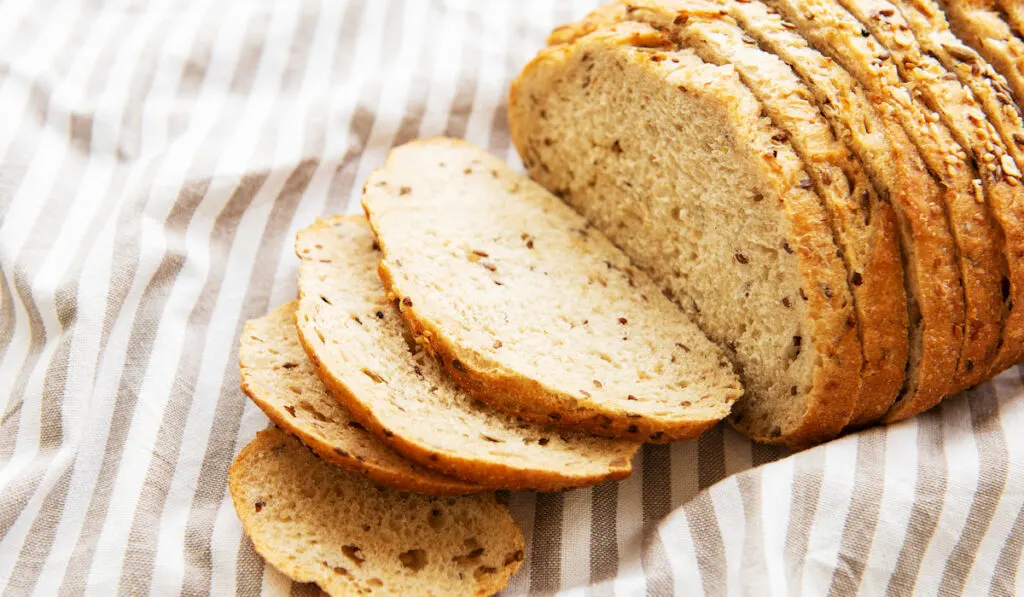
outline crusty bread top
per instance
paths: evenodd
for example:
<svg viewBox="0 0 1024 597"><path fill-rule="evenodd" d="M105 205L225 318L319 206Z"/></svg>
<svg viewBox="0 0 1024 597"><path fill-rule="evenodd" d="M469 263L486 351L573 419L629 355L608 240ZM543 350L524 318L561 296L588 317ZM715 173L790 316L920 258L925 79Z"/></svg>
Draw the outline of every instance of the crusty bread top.
<svg viewBox="0 0 1024 597"><path fill-rule="evenodd" d="M524 558L523 535L504 506L497 503L491 494L445 498L429 497L382 488L361 477L319 460L296 439L275 428L264 430L237 456L229 471L229 487L236 512L257 553L286 576L298 582L315 582L330 595L352 597L359 595L459 597L491 595L503 589Z"/></svg>
<svg viewBox="0 0 1024 597"><path fill-rule="evenodd" d="M442 357L447 369L475 395L525 417L582 427L594 432L653 441L692 437L727 414L742 388L721 351L599 232L559 199L492 156L468 143L445 138L411 143L392 150L385 167L369 177L362 202L382 248L381 276L422 340Z"/></svg>
<svg viewBox="0 0 1024 597"><path fill-rule="evenodd" d="M302 260L299 271L300 303L296 318L300 336L322 379L364 426L405 457L441 472L493 487L553 490L626 477L639 444L550 429L491 409L462 392L410 338L375 272L380 254L364 217L340 217L322 220L298 233L296 251ZM438 285L448 281L439 277Z"/></svg>
<svg viewBox="0 0 1024 597"><path fill-rule="evenodd" d="M397 454L364 428L337 399L332 396L317 375L299 340L295 324L295 313L298 303L291 302L280 306L264 317L246 323L240 342L239 359L242 389L275 424L294 434L322 458L344 468L361 474L384 486L434 495L452 495L483 491L483 487L443 475L415 464Z"/></svg>
<svg viewBox="0 0 1024 597"><path fill-rule="evenodd" d="M989 61L1007 80L1015 95L1018 103L1024 103L1024 40L1016 36L1010 26L1001 16L993 0L938 0L955 34L970 45ZM921 0L929 3L933 0Z"/></svg>

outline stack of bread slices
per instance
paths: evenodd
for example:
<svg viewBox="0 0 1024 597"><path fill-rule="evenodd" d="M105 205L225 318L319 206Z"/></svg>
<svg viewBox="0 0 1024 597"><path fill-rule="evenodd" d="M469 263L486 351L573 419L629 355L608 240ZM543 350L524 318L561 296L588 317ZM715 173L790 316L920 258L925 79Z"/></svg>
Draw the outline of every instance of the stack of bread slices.
<svg viewBox="0 0 1024 597"><path fill-rule="evenodd" d="M531 179L470 144L452 139L421 140L397 148L363 186L363 215L324 218L298 233L299 298L246 325L239 349L242 388L275 424L239 454L230 472L230 488L240 519L259 553L289 576L339 595L488 595L502 589L523 559L523 537L494 490L554 491L624 478L641 443L690 440L725 418L754 440L801 449L869 425L903 420L1018 363L1024 342L1024 233L1024 126L1015 96L1022 60L1019 10L993 2L960 2L946 13L928 0L619 0L556 32L513 84L508 108L513 137Z"/></svg>

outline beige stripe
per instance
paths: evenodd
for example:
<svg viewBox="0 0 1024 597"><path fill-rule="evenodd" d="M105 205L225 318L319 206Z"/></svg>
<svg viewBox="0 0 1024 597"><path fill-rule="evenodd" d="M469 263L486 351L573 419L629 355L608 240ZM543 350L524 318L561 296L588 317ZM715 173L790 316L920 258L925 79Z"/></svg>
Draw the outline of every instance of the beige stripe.
<svg viewBox="0 0 1024 597"><path fill-rule="evenodd" d="M537 494L530 574L530 594L539 594L554 593L560 589L561 573L561 542L563 519L563 496L559 493L549 493L545 494Z"/></svg>
<svg viewBox="0 0 1024 597"><path fill-rule="evenodd" d="M959 399L969 399L974 439L978 450L979 468L979 479L965 525L956 544L947 561L939 588L939 594L953 595L962 593L976 558L979 547L991 523L999 504L1001 496L1005 490L1009 473L1009 456L999 417L998 399L992 384L984 384Z"/></svg>
<svg viewBox="0 0 1024 597"><path fill-rule="evenodd" d="M256 554L252 543L248 536L242 533L239 541L237 562L235 571L236 585L236 594L244 596L258 595L263 582L263 575L265 564L263 558Z"/></svg>
<svg viewBox="0 0 1024 597"><path fill-rule="evenodd" d="M944 503L947 484L947 476L940 406L917 417L919 427L918 444L918 472L913 504L904 542L885 593L890 597L909 594L913 591L924 555L936 531L941 510Z"/></svg>
<svg viewBox="0 0 1024 597"><path fill-rule="evenodd" d="M725 478L724 433L722 425L718 425L702 435L698 441L698 484L700 489L704 489Z"/></svg>
<svg viewBox="0 0 1024 597"><path fill-rule="evenodd" d="M593 588L593 597L601 597L614 594L610 583L603 582L614 577L618 570L619 557L616 519L618 507L618 497L617 484L608 482L592 489L591 517L590 560L590 581L592 585L598 585Z"/></svg>
<svg viewBox="0 0 1024 597"><path fill-rule="evenodd" d="M686 506L687 518L690 534L693 538L695 554L705 596L729 595L726 552L710 491L702 491Z"/></svg>
<svg viewBox="0 0 1024 597"><path fill-rule="evenodd" d="M51 549L56 535L56 527L49 513L62 511L72 471L68 468L62 474L53 488L45 498L40 513L33 522L28 534L29 538L22 547L8 587L12 594L30 594L35 587Z"/></svg>
<svg viewBox="0 0 1024 597"><path fill-rule="evenodd" d="M14 331L14 326L15 322L14 311L13 298L11 294L7 275L0 268L0 362L2 362L9 347ZM2 428L2 419L0 419L0 428Z"/></svg>
<svg viewBox="0 0 1024 597"><path fill-rule="evenodd" d="M884 489L885 473L886 430L883 428L862 432L857 437L857 460L850 506L845 519L837 558L838 564L832 578L829 595L855 595L861 582L876 532Z"/></svg>
<svg viewBox="0 0 1024 597"><path fill-rule="evenodd" d="M999 556L992 573L992 578L989 589L989 596L1002 596L1011 597L1019 594L1017 590L1017 574L1020 566L1022 554L1022 547L1024 547L1024 509L1022 509L1016 518L1005 545Z"/></svg>
<svg viewBox="0 0 1024 597"><path fill-rule="evenodd" d="M816 516L824 477L825 455L824 449L814 449L800 455L795 461L790 513L785 544L784 558L787 564L787 570L791 575L789 584L790 596L799 597L802 592L802 581L811 531Z"/></svg>
<svg viewBox="0 0 1024 597"><path fill-rule="evenodd" d="M671 567L657 532L657 525L672 511L671 498L671 470L670 447L666 445L645 445L643 459L642 499L643 505L643 535L641 560L647 582L646 594L651 597L670 594L675 586Z"/></svg>

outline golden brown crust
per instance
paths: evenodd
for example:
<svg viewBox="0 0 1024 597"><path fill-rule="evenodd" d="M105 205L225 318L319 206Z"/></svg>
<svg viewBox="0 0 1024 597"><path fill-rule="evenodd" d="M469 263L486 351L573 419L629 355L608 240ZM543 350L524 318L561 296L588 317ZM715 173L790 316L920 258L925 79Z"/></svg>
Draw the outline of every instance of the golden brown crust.
<svg viewBox="0 0 1024 597"><path fill-rule="evenodd" d="M293 355L292 347L274 343L268 336L276 331L270 328L284 324L297 340L293 316L298 302L291 302L279 307L261 320L247 322L243 332L239 354L241 389L275 425L294 435L326 461L366 477L386 487L432 495L456 495L487 491L485 487L442 475L430 470L402 461L398 455L382 445L361 446L356 441L345 441L347 434L363 434L367 432L349 429L352 419L336 405L333 412L325 408L333 405L313 405L317 415L326 420L321 425L338 427L329 438L321 429L295 414L297 408L286 403L260 380L261 368L275 368L286 365L279 376L289 376L287 383L300 390L303 382L296 378L310 376L315 384L321 384L312 367L298 361L307 358L301 347L294 347L301 354ZM268 343L268 348L277 351L260 356L256 338ZM318 400L306 390L299 403ZM265 358L273 362L262 363Z"/></svg>
<svg viewBox="0 0 1024 597"><path fill-rule="evenodd" d="M354 393L336 371L321 360L318 355L322 343L312 325L303 318L302 299L306 297L307 290L302 280L306 273L300 268L300 308L297 323L298 335L305 351L320 378L336 399L340 401L357 421L386 445L411 461L430 469L484 486L503 489L552 491L626 478L632 471L631 460L640 444L617 443L616 449L622 451L621 459L612 461L602 474L583 474L578 470L570 471L538 464L519 468L481 458L470 452L447 452L433 449L387 428L369 402ZM342 224L358 225L370 230L363 216L334 216L322 219L299 232L296 244L297 253L305 237ZM383 299L385 291L382 287L380 293Z"/></svg>
<svg viewBox="0 0 1024 597"><path fill-rule="evenodd" d="M814 331L815 347L823 357L814 372L806 397L808 405L799 423L779 434L773 433L771 429L755 429L742 420L738 426L759 441L803 447L835 437L848 420L854 408L855 393L835 391L839 388L858 387L861 358L861 347L853 324L851 303L844 265L836 258L835 249L818 198L813 191L794 187L779 192L795 238L793 245L804 247L798 254L806 288L829 288L830 298L822 293L811 293L809 312L813 314L808 323ZM530 135L525 131L535 119L519 111L521 89L533 72L543 66L564 61L576 46L595 39L611 48L616 44L638 46L642 48L674 46L664 34L650 28L645 35L642 27L607 25L617 22L606 14L605 18L563 27L553 33L549 41L555 45L541 52L523 71L513 85L510 95L510 123L513 139L522 155L537 154L528 146ZM754 135L750 141L750 152L772 154ZM638 62L660 71L657 59ZM543 180L540 166L535 163L530 174ZM791 185L804 177L791 173ZM598 11L614 9L614 5Z"/></svg>
<svg viewBox="0 0 1024 597"><path fill-rule="evenodd" d="M1024 101L1024 40L1016 37L1010 27L1001 17L993 0L940 0L939 2L954 33L983 56L997 71L1005 77L1013 91L1019 104ZM923 0L927 3L934 0Z"/></svg>
<svg viewBox="0 0 1024 597"><path fill-rule="evenodd" d="M983 280L965 275L964 280L973 280L967 291L968 305L966 334L978 340L965 342L957 374L950 392L955 392L977 384L986 379L994 363L1006 321L999 281L1008 277L1008 257L1000 251L1002 244L994 215L1017 198L1024 200L1024 186L1020 185L1019 173L1007 153L1007 148L970 91L933 56L924 52L913 36L909 24L889 0L840 0L855 17L874 34L875 38L891 55L909 89L935 109L952 136L977 166L976 176L980 177L982 196L965 198L975 210L966 212L969 221L981 223L970 228L971 239L979 247L962 252L976 268L986 267L990 270ZM997 329L993 322L998 320L1004 325ZM1010 166L1010 171L1004 170L1004 162Z"/></svg>

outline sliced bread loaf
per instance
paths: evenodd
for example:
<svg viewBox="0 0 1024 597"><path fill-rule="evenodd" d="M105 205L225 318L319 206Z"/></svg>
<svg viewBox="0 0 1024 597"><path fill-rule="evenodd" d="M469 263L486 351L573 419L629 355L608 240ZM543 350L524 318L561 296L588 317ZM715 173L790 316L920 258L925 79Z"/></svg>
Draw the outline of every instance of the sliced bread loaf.
<svg viewBox="0 0 1024 597"><path fill-rule="evenodd" d="M384 486L433 495L452 495L484 491L481 486L443 475L415 464L399 455L366 430L327 389L318 377L299 340L295 323L296 302L290 302L277 308L265 317L247 322L240 341L239 358L242 389L276 425L293 434L325 460L346 469L360 474Z"/></svg>
<svg viewBox="0 0 1024 597"><path fill-rule="evenodd" d="M362 425L406 458L444 473L495 488L552 490L628 477L638 444L543 427L491 409L462 392L408 335L376 273L380 253L364 217L336 217L322 220L299 233L295 249L301 260L299 275L300 302L295 321L302 341L322 380ZM439 287L450 280L437 277Z"/></svg>
<svg viewBox="0 0 1024 597"><path fill-rule="evenodd" d="M378 595L387 596L429 595L436 596L491 595L503 589L524 558L524 536L504 506L497 503L493 495L437 498L380 488L368 480L320 460L293 437L274 427L263 431L237 456L229 471L229 487L236 512L257 553L286 576L298 582L314 582L332 596Z"/></svg>
<svg viewBox="0 0 1024 597"><path fill-rule="evenodd" d="M509 109L511 134L533 178L560 194L686 307L712 339L726 347L740 370L746 393L734 408L734 424L757 440L799 447L831 438L848 422L855 405L862 361L845 266L839 257L825 209L786 134L762 116L762 106L739 79L734 68L706 64L690 50L677 50L667 35L643 23L598 27L575 40L543 50L522 72L512 87Z"/></svg>
<svg viewBox="0 0 1024 597"><path fill-rule="evenodd" d="M727 17L701 18L679 19L676 37L680 43L695 50L705 61L720 65L732 65L745 83L761 102L773 123L789 136L827 210L837 243L842 250L857 316L864 361L855 409L848 426L858 427L879 419L894 402L903 382L908 342L908 319L896 222L891 205L881 201L857 158L836 138L805 85L781 59L757 47L752 38Z"/></svg>
<svg viewBox="0 0 1024 597"><path fill-rule="evenodd" d="M963 321L962 291L956 266L956 251L939 196L941 191L911 142L884 102L874 106L863 89L846 71L814 49L776 13L759 2L728 2L702 3L689 0L640 0L631 2L616 16L614 7L598 10L576 27L558 29L549 41L558 42L577 37L576 28L582 33L624 18L641 21L674 35L685 20L722 18L727 14L740 23L753 42L782 59L801 78L838 137L843 140L862 163L880 197L892 204L899 224L910 325L908 367L903 389L887 416L898 419L940 399L950 384L957 362L956 331ZM559 154L534 143L544 162L560 159ZM582 197L600 201L600 196L579 188ZM536 167L534 176L544 176L544 170ZM516 131L517 122L514 118L511 127Z"/></svg>
<svg viewBox="0 0 1024 597"><path fill-rule="evenodd" d="M993 286L983 289L986 299L983 309L994 313L998 308L1001 315L1000 333L984 342L964 342L976 349L963 352L952 392L974 386L1004 368L998 366L1000 348L1010 347L1003 339L1022 337L1019 317L1010 318L1012 303L1003 300L1002 288L1008 285L1012 270L1008 262L1015 258L1015 248L1002 242L1006 237L1000 223L1015 221L1013 205L1024 205L1024 187L1020 183L1020 174L1000 137L975 98L973 92L917 43L908 23L889 0L840 0L841 4L869 30L882 47L891 54L892 61L898 68L901 80L907 84L912 96L918 97L940 117L952 136L976 167L976 173L981 182L981 194L976 191L971 206L977 206L980 198L986 202L980 216L988 216L988 226L978 226L976 217L969 225L979 235L985 263L998 264L998 278L992 280ZM968 292L968 316L974 320L979 308ZM968 322L964 333L985 334L985 328ZM980 361L975 356L982 345L989 350ZM965 251L965 256L971 260L978 253Z"/></svg>
<svg viewBox="0 0 1024 597"><path fill-rule="evenodd" d="M932 176L940 183L950 228L959 250L958 262L965 298L965 324L959 344L960 353L957 374L946 392L950 393L978 380L975 369L983 363L982 371L988 371L998 345L1002 307L1000 283L1001 275L996 230L986 207L986 196L977 171L968 161L968 157L940 116L924 105L901 77L890 52L881 46L870 32L848 12L830 0L768 0L767 4L779 10L811 44L841 65L881 102L885 103L917 147ZM913 36L907 32L907 42L913 42Z"/></svg>
<svg viewBox="0 0 1024 597"><path fill-rule="evenodd" d="M727 416L742 389L722 351L712 344L692 321L600 233L556 197L480 149L459 140L439 139L412 143L392 150L385 166L366 183L363 203L382 250L381 276L419 341L438 356L452 376L475 396L522 417L607 435L657 442L691 439Z"/></svg>
<svg viewBox="0 0 1024 597"><path fill-rule="evenodd" d="M1015 36L1011 28L1001 16L994 0L937 0L955 34L982 55L1008 82L1019 104L1024 102L1024 40Z"/></svg>

